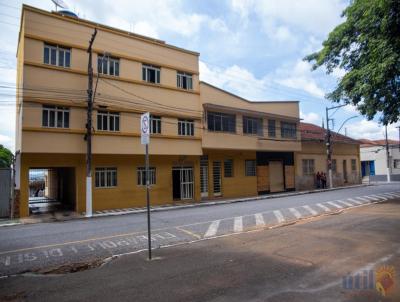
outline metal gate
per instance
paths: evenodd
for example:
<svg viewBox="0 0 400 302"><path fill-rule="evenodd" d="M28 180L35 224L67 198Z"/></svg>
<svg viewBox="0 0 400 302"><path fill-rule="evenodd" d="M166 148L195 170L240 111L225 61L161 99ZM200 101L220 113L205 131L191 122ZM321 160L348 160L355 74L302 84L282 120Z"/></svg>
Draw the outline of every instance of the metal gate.
<svg viewBox="0 0 400 302"><path fill-rule="evenodd" d="M189 199L193 199L193 194L194 188L193 190L194 185L193 176L193 168L188 168L184 167L186 168L181 168L181 175L180 173L181 181L181 199L184 200Z"/></svg>
<svg viewBox="0 0 400 302"><path fill-rule="evenodd" d="M7 168L1 168L0 171L0 217L9 217L10 213L10 209L11 187L11 169Z"/></svg>
<svg viewBox="0 0 400 302"><path fill-rule="evenodd" d="M221 162L219 161L214 161L213 164L213 188L214 196L220 196L222 195L221 188Z"/></svg>
<svg viewBox="0 0 400 302"><path fill-rule="evenodd" d="M208 158L207 156L200 158L200 181L201 197L208 197Z"/></svg>

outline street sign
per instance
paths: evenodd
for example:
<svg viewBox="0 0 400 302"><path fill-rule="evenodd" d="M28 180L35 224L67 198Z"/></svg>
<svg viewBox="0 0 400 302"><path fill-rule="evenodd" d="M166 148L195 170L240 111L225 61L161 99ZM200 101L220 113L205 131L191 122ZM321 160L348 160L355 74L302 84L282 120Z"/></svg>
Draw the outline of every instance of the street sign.
<svg viewBox="0 0 400 302"><path fill-rule="evenodd" d="M149 144L150 138L150 113L148 112L141 115L141 120L140 124L141 130L141 144L145 145Z"/></svg>

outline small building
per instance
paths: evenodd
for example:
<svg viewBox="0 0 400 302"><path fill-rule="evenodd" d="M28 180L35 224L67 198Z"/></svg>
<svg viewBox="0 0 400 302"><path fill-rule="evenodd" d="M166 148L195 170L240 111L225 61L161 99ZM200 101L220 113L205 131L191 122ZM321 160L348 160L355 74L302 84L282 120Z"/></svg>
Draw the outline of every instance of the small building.
<svg viewBox="0 0 400 302"><path fill-rule="evenodd" d="M362 177L368 179L368 176L370 181L387 181L387 163L386 144L386 140L373 140L361 139L360 142L361 143L360 147L361 167ZM400 142L395 140L388 140L389 150L389 167L391 176L391 180L400 181Z"/></svg>
<svg viewBox="0 0 400 302"><path fill-rule="evenodd" d="M326 129L310 123L300 123L300 129L302 146L302 150L296 153L296 190L303 190L311 189L316 187L316 173L321 172L326 173L328 179L327 164L327 152L325 139L326 135ZM340 186L360 183L360 145L358 141L346 136L331 131L332 151L332 164L333 186Z"/></svg>

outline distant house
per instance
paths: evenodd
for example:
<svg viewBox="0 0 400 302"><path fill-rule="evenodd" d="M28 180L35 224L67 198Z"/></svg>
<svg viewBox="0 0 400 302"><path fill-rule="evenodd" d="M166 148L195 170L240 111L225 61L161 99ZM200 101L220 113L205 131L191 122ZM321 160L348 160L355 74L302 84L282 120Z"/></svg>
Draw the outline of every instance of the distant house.
<svg viewBox="0 0 400 302"><path fill-rule="evenodd" d="M363 139L360 140L361 146L360 157L361 155L361 166L362 176L366 177L370 176L370 180L377 181L385 181L387 178L387 168L386 145L386 140L371 140ZM393 140L388 140L389 148L389 163L391 178L393 180L400 180L400 148L399 141Z"/></svg>
<svg viewBox="0 0 400 302"><path fill-rule="evenodd" d="M327 155L325 139L326 133L326 129L310 123L300 123L300 127L302 146L301 152L296 153L296 190L313 189L316 185L315 177L317 172L321 172L326 173L328 179L327 164ZM332 160L333 186L339 186L360 183L360 143L356 140L332 131Z"/></svg>

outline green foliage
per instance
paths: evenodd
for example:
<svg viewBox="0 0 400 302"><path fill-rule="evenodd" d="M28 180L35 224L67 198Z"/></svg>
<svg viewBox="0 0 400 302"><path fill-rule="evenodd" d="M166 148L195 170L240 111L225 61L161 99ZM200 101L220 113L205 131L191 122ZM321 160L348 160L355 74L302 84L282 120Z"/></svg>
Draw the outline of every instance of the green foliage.
<svg viewBox="0 0 400 302"><path fill-rule="evenodd" d="M13 155L11 151L2 145L0 143L0 168L10 167L12 162L12 159Z"/></svg>
<svg viewBox="0 0 400 302"><path fill-rule="evenodd" d="M378 113L382 113L381 121L384 125L398 121L400 116L400 0L354 0L343 12L346 21L335 28L324 42L322 50L307 56L305 60L312 62L314 70L322 66L326 67L327 73L332 73L336 67L342 69L347 73L339 80L336 88L326 96L333 101L356 105L359 111L370 120Z"/></svg>

